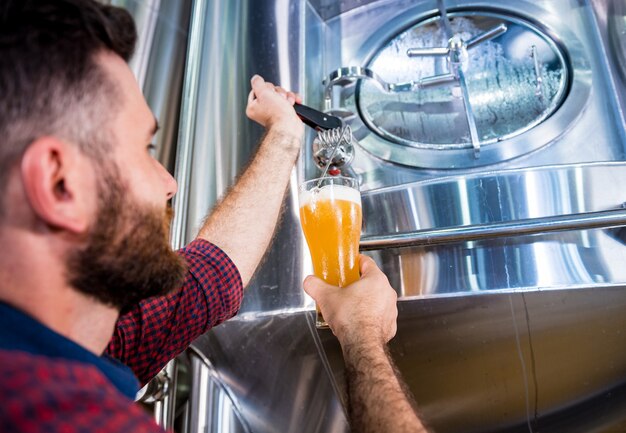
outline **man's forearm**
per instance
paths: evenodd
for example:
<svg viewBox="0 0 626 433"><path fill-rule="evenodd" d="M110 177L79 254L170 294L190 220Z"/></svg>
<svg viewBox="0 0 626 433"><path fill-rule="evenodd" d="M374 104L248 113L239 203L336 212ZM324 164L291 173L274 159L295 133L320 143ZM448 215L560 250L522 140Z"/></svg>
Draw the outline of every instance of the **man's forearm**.
<svg viewBox="0 0 626 433"><path fill-rule="evenodd" d="M381 433L385 432L404 433L427 433L426 429L418 418L410 398L405 391L397 375L392 361L384 345L345 345L344 351L348 389L350 423L353 433Z"/></svg>
<svg viewBox="0 0 626 433"><path fill-rule="evenodd" d="M248 283L271 241L279 216L287 185L301 145L301 139L292 132L271 127L264 137L255 157L239 179L209 216L200 231L198 237L208 240L223 249L237 266L241 275L244 285Z"/></svg>

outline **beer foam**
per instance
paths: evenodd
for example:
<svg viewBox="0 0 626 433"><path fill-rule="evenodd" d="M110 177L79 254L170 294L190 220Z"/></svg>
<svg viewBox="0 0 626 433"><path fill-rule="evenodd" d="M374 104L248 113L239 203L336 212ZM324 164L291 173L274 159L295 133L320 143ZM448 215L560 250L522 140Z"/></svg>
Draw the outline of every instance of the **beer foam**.
<svg viewBox="0 0 626 433"><path fill-rule="evenodd" d="M302 191L299 196L300 207L305 206L315 200L340 200L351 201L361 206L361 197L359 191L349 187L341 185L325 185L325 186L307 191Z"/></svg>

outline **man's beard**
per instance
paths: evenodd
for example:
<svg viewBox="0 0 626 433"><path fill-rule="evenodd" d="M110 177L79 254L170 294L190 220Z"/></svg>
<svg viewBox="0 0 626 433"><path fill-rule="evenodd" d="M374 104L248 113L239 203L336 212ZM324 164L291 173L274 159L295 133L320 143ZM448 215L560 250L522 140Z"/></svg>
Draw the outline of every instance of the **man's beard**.
<svg viewBox="0 0 626 433"><path fill-rule="evenodd" d="M182 286L187 268L185 261L171 249L168 241L169 227L173 212L167 213L159 209L132 203L128 196L129 194L117 179L115 171L105 169L99 187L98 218L88 234L85 247L72 252L67 259L68 279L70 284L79 291L94 298L104 304L125 312L145 298L167 294Z"/></svg>

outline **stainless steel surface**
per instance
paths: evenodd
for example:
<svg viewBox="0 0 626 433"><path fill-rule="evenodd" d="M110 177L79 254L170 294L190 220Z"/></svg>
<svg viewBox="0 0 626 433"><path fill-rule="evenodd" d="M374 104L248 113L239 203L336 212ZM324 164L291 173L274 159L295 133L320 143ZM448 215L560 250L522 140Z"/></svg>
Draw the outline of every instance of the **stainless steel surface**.
<svg viewBox="0 0 626 433"><path fill-rule="evenodd" d="M607 84L611 86L613 94L617 95L619 103L612 107L617 119L622 125L622 130L626 130L626 114L624 110L626 106L626 93L621 90L626 84L626 70L620 57L623 55L618 52L622 49L615 46L617 41L623 40L621 33L623 27L622 23L626 21L626 5L624 0L592 0L594 16L598 24L595 29L596 37L604 43L599 47L603 54L600 60L604 61L611 79Z"/></svg>
<svg viewBox="0 0 626 433"><path fill-rule="evenodd" d="M420 182L362 193L365 227L361 242L361 250L371 250L435 244L544 233L567 230L583 230L626 225L626 211L622 207L626 197L623 187L626 183L626 163L596 163L505 171L483 175L452 177L426 182ZM426 205L430 197L445 198L435 210ZM460 194L469 198L461 205L452 198ZM565 201L566 207L555 205L560 201Z"/></svg>
<svg viewBox="0 0 626 433"><path fill-rule="evenodd" d="M370 191L362 194L364 229L363 241L368 250L374 248L368 241L386 248L391 245L399 246L423 239L422 246L374 253L394 285L403 296L489 290L512 290L542 287L577 287L602 283L626 283L626 274L622 265L626 260L626 249L610 230L588 230L599 224L606 226L623 225L624 211L621 207L625 201L626 165L620 162L555 166L453 177ZM439 243L456 241L453 245L437 247ZM580 231L552 232L567 228ZM437 207L430 206L431 199L437 201ZM522 235L544 231L534 236Z"/></svg>
<svg viewBox="0 0 626 433"><path fill-rule="evenodd" d="M324 21L343 13L349 12L353 9L358 8L378 0L312 0L308 2L308 7L311 7L315 14L322 18Z"/></svg>
<svg viewBox="0 0 626 433"><path fill-rule="evenodd" d="M245 420L241 418L239 409L229 393L217 376L211 362L200 353L190 349L191 369L192 391L189 401L189 411L187 417L190 426L197 432L216 432L247 433L251 432Z"/></svg>
<svg viewBox="0 0 626 433"><path fill-rule="evenodd" d="M141 87L146 83L146 76L148 69L150 54L155 52L154 47L154 42L156 27L159 16L159 11L161 0L112 0L111 4L124 7L131 13L136 24L138 36L135 53L129 64Z"/></svg>
<svg viewBox="0 0 626 433"><path fill-rule="evenodd" d="M415 397L425 420L437 433L505 433L549 431L573 433L621 433L626 426L626 314L626 286L599 286L590 288L427 298L400 304L398 336L391 342L392 354ZM349 432L342 406L345 399L345 372L339 345L329 331L313 331L314 311L285 311L269 315L248 314L240 315L197 340L192 350L210 357L216 380L225 387L234 406L253 432ZM206 377L194 380L202 390L213 380ZM207 402L210 398L198 396L191 401ZM213 431L235 431L223 425Z"/></svg>
<svg viewBox="0 0 626 433"><path fill-rule="evenodd" d="M624 157L624 131L621 106L612 70L604 54L606 40L598 37L605 29L589 2L579 2L574 6L567 2L517 2L504 5L493 2L447 2L452 14L472 16L473 11L517 18L541 30L554 44L556 54L561 52L573 75L566 99L547 120L524 133L525 139L500 141L508 155L493 154L485 159L482 145L479 165L489 159L490 167L449 170L421 170L406 168L399 164L383 164L368 152L405 165L414 165L405 148L394 155L396 148L387 145L373 148L381 139L361 129L354 129L360 144L352 167L360 178L364 192L365 235L394 239L396 233L425 229L428 238L445 237L467 232L467 225L500 224L512 221L507 215L517 212L535 212L535 217L548 216L569 219L568 214L592 211L588 209L573 210L586 201L614 197L600 211L616 207L625 200L620 191L613 188L610 178L602 179L602 168L589 168L598 161L622 161ZM601 281L623 281L621 272L617 272L623 254L619 245L591 230L573 238L569 233L531 238L520 241L523 246L518 248L515 239L416 251L380 252L377 256L401 293L416 293L415 286L425 285L421 293L443 293L482 290L532 288L540 284L588 284ZM395 2L396 9L386 7L389 2L381 2L329 21L330 34L345 34L348 27L351 31L338 49L328 38L327 52L332 64L371 64L370 58L401 30L436 14L441 3L424 1L419 3ZM605 265L611 271L598 271L594 278L567 262L576 257ZM440 149L434 149L433 155L421 154L415 165L443 167L459 167L448 158L434 155ZM532 78L529 94L534 97L542 74L537 74L539 56L528 57ZM367 193L394 186L406 200L397 201L385 194L378 194L368 202ZM570 183L558 177L575 165L581 165L578 181ZM428 191L435 179L457 174L456 179L447 184L443 180L433 195ZM535 151L522 158L506 160L523 150L516 143L534 146ZM585 187L584 173L595 171L596 187ZM414 181L419 181L424 190L412 196ZM559 272L547 272L542 262L552 263ZM362 29L371 29L378 22L378 33L374 36ZM406 223L419 221L427 227L407 227ZM595 2L595 8L606 12L606 3ZM588 249L589 235L600 242ZM512 176L509 181L499 182L502 178L508 171ZM444 278L449 269L454 269L456 275ZM471 162L465 154L463 164ZM490 231L503 228L491 226ZM525 225L524 230L535 230Z"/></svg>
<svg viewBox="0 0 626 433"><path fill-rule="evenodd" d="M190 59L198 63L197 90L191 97L198 98L196 107L181 115L181 119L192 119L183 132L187 134L194 147L190 155L190 180L185 229L183 235L185 242L193 239L206 214L233 181L254 153L257 143L263 134L263 129L246 118L245 111L251 76L256 73L284 87L298 91L300 76L298 72L299 44L299 29L288 26L289 22L297 22L301 7L297 1L268 2L252 0L228 2L197 2L203 5L194 18L198 20L198 34L192 34L200 43L191 52ZM288 211L284 218L284 224L294 228L290 230L296 234L295 214ZM266 265L281 260L269 254ZM267 61L284 55L287 62ZM292 260L299 263L299 258L290 247ZM276 276L276 272L270 271L277 279L290 278L286 275ZM292 245L293 241L283 239L286 245ZM279 234L279 239L290 234ZM267 23L261 26L256 23Z"/></svg>
<svg viewBox="0 0 626 433"><path fill-rule="evenodd" d="M535 432L584 433L623 433L626 429L626 286L608 287L598 286L585 289L485 294L432 298L399 303L398 335L391 342L391 353L414 395L424 420L438 433L524 433ZM341 352L336 340L319 333L341 396L345 391Z"/></svg>
<svg viewBox="0 0 626 433"><path fill-rule="evenodd" d="M209 357L217 378L231 393L234 404L252 432L343 432L348 430L345 414L333 376L328 368L329 359L322 350L322 340L329 335L319 337L314 326L314 312L295 310L266 315L250 314L240 314L194 342L193 351ZM209 431L232 432L223 426Z"/></svg>
<svg viewBox="0 0 626 433"><path fill-rule="evenodd" d="M441 20L424 13L418 23L405 30L374 52L366 64L387 82L429 82L431 78L453 76L457 79L446 86L395 95L382 94L377 88L365 82L354 89L347 87L341 106L349 111L358 112L363 120L355 118L351 123L355 130L362 130L365 138L362 144L365 149L383 159L412 166L440 168L479 166L517 157L549 142L544 133L533 131L537 127L545 129L556 109L562 120L571 123L580 112L581 100L569 104L567 90L571 82L573 95L580 93L580 75L586 74L581 52L569 50L569 57L561 52L560 42L551 39L546 29L519 15L478 8L465 12L451 12L453 37L443 34ZM533 45L540 46L546 80L545 97L537 99L535 64L529 54ZM446 68L439 70L441 62L438 58L423 58L429 55L429 48L447 40ZM461 113L465 113L465 122L458 118ZM413 48L422 44L427 46L417 50ZM569 47L576 45L569 38Z"/></svg>
<svg viewBox="0 0 626 433"><path fill-rule="evenodd" d="M369 252L386 272L401 296L398 334L391 349L428 422L440 433L544 431L614 433L626 432L626 345L626 272L623 233L612 229L587 229ZM355 128L355 156L351 167L364 192L365 236L390 236L425 229L442 236L446 228L463 231L473 226L550 218L558 220L577 213L591 219L626 202L622 191L626 140L623 113L626 92L617 50L611 49L609 23L617 19L608 1L552 0L506 2L453 0L444 2L451 16L476 10L520 18L543 31L557 45L572 73L565 99L548 119L510 139L494 153L482 141L480 158L475 160L472 148L458 149L458 162L441 162L437 148L417 155L399 153L393 146L375 156L372 131ZM190 241L205 214L250 159L262 131L244 116L250 76L256 73L287 88L300 92L309 106L333 110L349 122L358 115L325 106L323 78L347 64L370 68L375 53L403 30L424 19L435 19L443 2L432 0L329 1L325 0L236 0L227 2L199 2L189 54L187 76L197 81L197 92L187 88L180 124L189 170L179 181L184 203L177 243ZM314 133L310 132L287 193L282 220L267 258L247 288L241 314L198 339L189 353L192 360L191 398L178 409L180 432L347 432L341 353L332 333L314 330L314 304L301 290L302 277L312 271L297 219L296 188L298 181L320 175L312 161ZM546 84L544 53L538 44L533 57L525 43L532 96L541 80ZM337 81L329 91L336 102L345 82ZM448 68L441 62L435 74L444 74ZM528 142L533 150L520 157ZM526 231L532 224L519 224Z"/></svg>
<svg viewBox="0 0 626 433"><path fill-rule="evenodd" d="M602 41L597 36L598 25L590 3L559 1L527 2L448 1L447 5L454 11L477 9L489 10L521 17L545 30L550 37L562 44L574 69L572 86L564 103L547 121L531 129L525 139L519 139L544 148L520 158L498 163L515 152L515 146L522 144L513 138L505 154L487 159L483 151L473 171L480 171L479 165L488 160L498 168L517 168L562 163L624 159L623 121L619 115L620 107L616 100L613 78L608 72ZM326 69L333 70L346 65L365 65L375 52L402 29L407 27L423 16L437 13L437 2L423 2L393 1L394 8L386 6L391 3L382 1L345 16L339 16L327 22ZM437 157L426 155L420 158L401 154L408 146L378 146L371 133L354 127L356 139L368 150L356 154L354 170L363 174L364 189L442 176L447 169L454 169L458 164L439 165L444 170L415 170L398 166L387 170L369 153L373 150L386 158L393 158L405 165L416 164L427 167L437 163ZM337 47L337 40L332 35L348 34ZM462 161L473 160L472 152L465 151ZM591 134L592 130L603 130L602 134ZM367 29L378 28L374 35ZM577 91L576 82L581 87Z"/></svg>
<svg viewBox="0 0 626 433"><path fill-rule="evenodd" d="M130 65L143 91L144 95L160 126L154 142L157 147L157 157L170 172L174 172L177 137L179 133L179 119L185 60L187 52L187 45L191 0L172 1L168 0L112 0L111 4L124 7L129 10L136 22L138 34L138 40L136 50Z"/></svg>
<svg viewBox="0 0 626 433"><path fill-rule="evenodd" d="M610 51L614 56L622 79L626 78L626 1L621 0L606 2L595 2L601 5L604 3L605 7L599 10L604 13L604 19L608 19L607 26L607 30L609 33Z"/></svg>

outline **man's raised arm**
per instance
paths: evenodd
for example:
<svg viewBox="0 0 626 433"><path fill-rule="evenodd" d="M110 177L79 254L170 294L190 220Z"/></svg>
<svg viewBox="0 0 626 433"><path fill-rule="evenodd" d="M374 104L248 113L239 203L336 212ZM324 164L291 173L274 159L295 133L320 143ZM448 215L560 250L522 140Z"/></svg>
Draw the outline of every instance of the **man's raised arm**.
<svg viewBox="0 0 626 433"><path fill-rule="evenodd" d="M249 117L266 128L266 132L251 163L207 219L200 231L198 237L212 242L227 253L239 270L244 286L249 282L271 241L279 216L284 196L292 170L299 153L303 137L303 124L297 116L293 107L293 103L300 100L298 96L263 80L260 76L254 76L251 81L252 89L250 93L246 112Z"/></svg>

